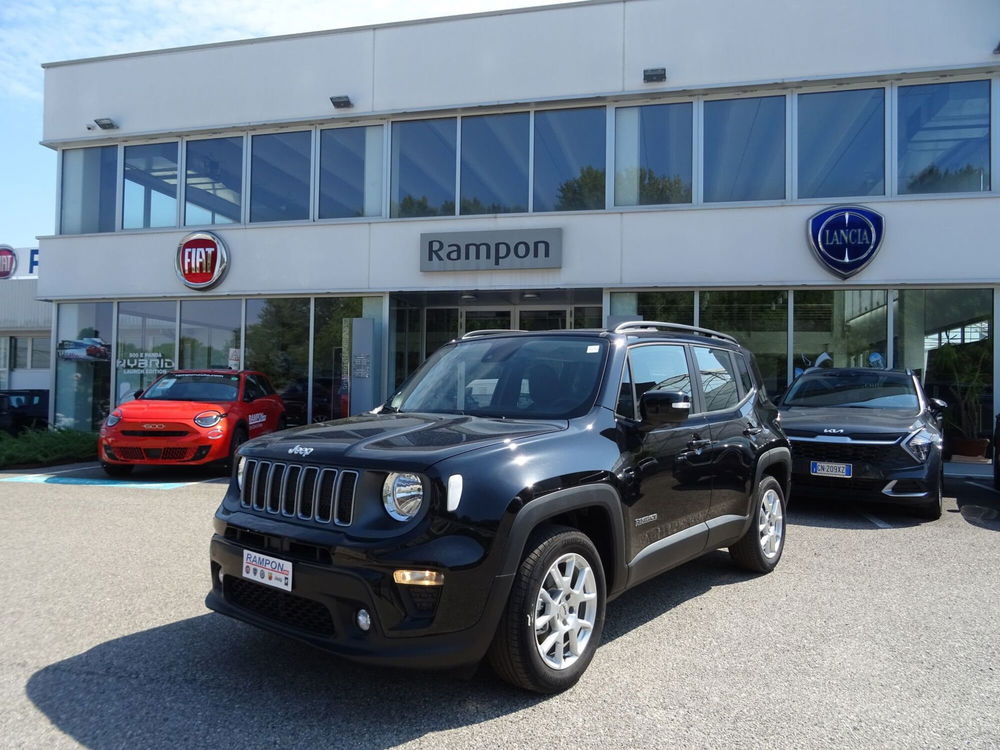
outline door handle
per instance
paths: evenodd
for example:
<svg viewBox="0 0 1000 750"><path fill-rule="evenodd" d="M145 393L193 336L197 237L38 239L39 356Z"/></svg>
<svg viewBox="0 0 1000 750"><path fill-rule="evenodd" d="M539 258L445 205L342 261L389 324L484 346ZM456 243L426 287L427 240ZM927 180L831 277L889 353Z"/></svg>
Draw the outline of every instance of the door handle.
<svg viewBox="0 0 1000 750"><path fill-rule="evenodd" d="M743 434L748 437L757 435L763 432L763 427L759 426L755 426L749 423L746 428L743 430Z"/></svg>
<svg viewBox="0 0 1000 750"><path fill-rule="evenodd" d="M687 445L688 448L694 450L699 450L703 448L707 447L711 444L711 440L707 439L695 439L688 442Z"/></svg>

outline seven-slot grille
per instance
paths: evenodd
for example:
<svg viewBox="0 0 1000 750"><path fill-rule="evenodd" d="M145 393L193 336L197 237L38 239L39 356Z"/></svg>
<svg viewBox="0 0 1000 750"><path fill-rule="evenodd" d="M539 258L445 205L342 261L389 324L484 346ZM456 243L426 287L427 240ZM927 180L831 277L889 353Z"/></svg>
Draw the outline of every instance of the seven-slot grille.
<svg viewBox="0 0 1000 750"><path fill-rule="evenodd" d="M790 437L793 456L805 459L823 461L853 463L857 462L882 463L906 458L908 454L904 453L897 443L874 443L810 441L799 440Z"/></svg>
<svg viewBox="0 0 1000 750"><path fill-rule="evenodd" d="M242 507L268 513L348 527L352 523L355 490L359 472L255 459L246 459L241 500Z"/></svg>

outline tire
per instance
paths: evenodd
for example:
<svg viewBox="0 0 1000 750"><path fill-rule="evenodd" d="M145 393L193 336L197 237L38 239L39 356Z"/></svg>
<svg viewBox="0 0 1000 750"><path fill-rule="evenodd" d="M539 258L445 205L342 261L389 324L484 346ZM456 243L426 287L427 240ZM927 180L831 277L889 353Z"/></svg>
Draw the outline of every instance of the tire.
<svg viewBox="0 0 1000 750"><path fill-rule="evenodd" d="M605 616L606 594L604 573L599 554L590 539L581 532L566 527L546 526L535 532L527 544L526 552L514 580L510 596L487 657L499 678L521 688L544 694L558 693L572 687L590 664L601 638ZM564 576L571 562L573 566L568 587L565 583ZM571 640L576 640L579 654L572 654ZM575 593L564 599L568 590ZM590 573L582 573L584 564ZM578 645L582 635L583 646Z"/></svg>
<svg viewBox="0 0 1000 750"><path fill-rule="evenodd" d="M223 467L226 473L231 473L233 468L236 453L239 447L248 440L248 434L246 428L240 424L235 430L231 439L230 447L228 457L223 463Z"/></svg>
<svg viewBox="0 0 1000 750"><path fill-rule="evenodd" d="M279 418L276 429L276 431L281 431L287 429L287 421L286 417L283 413Z"/></svg>
<svg viewBox="0 0 1000 750"><path fill-rule="evenodd" d="M993 484L995 489L1000 490L1000 449L995 449L993 457Z"/></svg>
<svg viewBox="0 0 1000 750"><path fill-rule="evenodd" d="M937 520L941 517L943 510L943 470L938 476L935 497L928 502L913 507L913 514L922 519L931 521Z"/></svg>
<svg viewBox="0 0 1000 750"><path fill-rule="evenodd" d="M105 462L101 462L101 466L105 473L111 477L124 477L130 475L134 467L133 465L125 464L114 464Z"/></svg>
<svg viewBox="0 0 1000 750"><path fill-rule="evenodd" d="M748 570L759 573L769 573L776 567L782 555L785 539L785 522L786 502L781 485L775 477L767 475L761 479L754 493L752 520L745 534L733 545L729 547L730 555L738 565Z"/></svg>

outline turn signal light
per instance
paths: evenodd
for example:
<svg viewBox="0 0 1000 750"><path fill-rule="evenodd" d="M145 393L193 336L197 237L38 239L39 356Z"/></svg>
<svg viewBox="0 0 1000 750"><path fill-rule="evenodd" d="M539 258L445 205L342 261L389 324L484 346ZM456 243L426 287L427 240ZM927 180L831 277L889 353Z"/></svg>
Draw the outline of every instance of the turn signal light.
<svg viewBox="0 0 1000 750"><path fill-rule="evenodd" d="M393 576L395 583L403 585L430 586L442 586L444 583L444 574L440 572L427 570L395 570Z"/></svg>

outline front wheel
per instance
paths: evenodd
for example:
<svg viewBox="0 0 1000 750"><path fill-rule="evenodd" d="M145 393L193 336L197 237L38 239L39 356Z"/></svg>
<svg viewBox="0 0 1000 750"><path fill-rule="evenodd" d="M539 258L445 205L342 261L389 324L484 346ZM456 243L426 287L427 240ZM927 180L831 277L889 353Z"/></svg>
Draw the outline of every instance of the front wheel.
<svg viewBox="0 0 1000 750"><path fill-rule="evenodd" d="M943 510L943 470L938 476L935 489L932 494L932 498L927 502L914 507L914 515L925 520L937 520L941 517Z"/></svg>
<svg viewBox="0 0 1000 750"><path fill-rule="evenodd" d="M241 425L235 430L231 439L230 447L228 456L223 465L227 473L231 473L239 446L248 440L248 434L246 428Z"/></svg>
<svg viewBox="0 0 1000 750"><path fill-rule="evenodd" d="M774 569L781 557L785 539L785 498L781 485L774 476L764 476L759 483L754 494L754 502L750 526L742 538L729 548L729 552L736 563L749 570L760 573L767 573Z"/></svg>
<svg viewBox="0 0 1000 750"><path fill-rule="evenodd" d="M516 686L536 692L550 694L566 690L577 682L593 658L603 630L606 598L604 574L599 555L591 540L581 532L563 527L546 527L533 535L514 581L510 597L487 657L499 677Z"/></svg>

